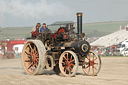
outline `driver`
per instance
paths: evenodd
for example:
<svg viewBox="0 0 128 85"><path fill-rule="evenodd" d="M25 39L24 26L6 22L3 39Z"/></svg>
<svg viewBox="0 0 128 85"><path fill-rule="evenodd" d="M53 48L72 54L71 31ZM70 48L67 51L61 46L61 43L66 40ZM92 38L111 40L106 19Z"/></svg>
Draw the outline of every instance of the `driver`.
<svg viewBox="0 0 128 85"><path fill-rule="evenodd" d="M46 27L46 23L43 23L41 29L40 27L40 32L50 32L50 30Z"/></svg>

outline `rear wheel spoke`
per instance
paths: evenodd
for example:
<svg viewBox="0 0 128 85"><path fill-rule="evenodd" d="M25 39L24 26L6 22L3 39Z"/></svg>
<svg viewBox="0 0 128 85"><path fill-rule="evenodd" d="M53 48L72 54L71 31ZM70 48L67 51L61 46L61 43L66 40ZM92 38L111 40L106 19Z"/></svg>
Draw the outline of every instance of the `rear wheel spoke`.
<svg viewBox="0 0 128 85"><path fill-rule="evenodd" d="M32 66L34 64L32 63L34 62L31 62L28 67L29 70Z"/></svg>
<svg viewBox="0 0 128 85"><path fill-rule="evenodd" d="M31 62L31 60L25 60L25 62Z"/></svg>
<svg viewBox="0 0 128 85"><path fill-rule="evenodd" d="M32 54L30 52L26 51L24 52L28 55Z"/></svg>

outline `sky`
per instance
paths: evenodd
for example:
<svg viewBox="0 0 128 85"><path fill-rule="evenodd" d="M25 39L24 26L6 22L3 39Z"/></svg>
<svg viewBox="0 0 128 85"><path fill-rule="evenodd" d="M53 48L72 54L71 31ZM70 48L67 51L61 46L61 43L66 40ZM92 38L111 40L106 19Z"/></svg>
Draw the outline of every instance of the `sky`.
<svg viewBox="0 0 128 85"><path fill-rule="evenodd" d="M55 22L56 21L72 21L76 22L76 13L78 12L82 12L83 14L83 23L103 22L114 21L128 21L128 0L0 0L0 27L9 27L32 26L36 25L37 22L51 24Z"/></svg>

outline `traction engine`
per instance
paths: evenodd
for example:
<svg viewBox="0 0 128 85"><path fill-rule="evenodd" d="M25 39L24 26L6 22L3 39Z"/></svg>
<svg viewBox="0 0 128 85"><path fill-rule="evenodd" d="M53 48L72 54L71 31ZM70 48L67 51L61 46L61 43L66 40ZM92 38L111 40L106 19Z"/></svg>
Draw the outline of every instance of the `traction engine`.
<svg viewBox="0 0 128 85"><path fill-rule="evenodd" d="M82 13L77 13L77 34L73 29L75 28L69 27L70 28L64 27L60 27L55 33L49 32L42 32L37 35L35 39L31 39L27 41L23 48L22 55L22 61L23 67L26 73L29 74L34 75L41 74L45 71L44 70L50 71L53 70L57 75L61 74L64 76L75 76L79 66L81 66L83 70L86 75L93 75L91 76L97 75L100 70L101 66L101 60L99 56L94 52L90 50L91 46L90 45L85 39L85 35L86 34L82 33Z"/></svg>

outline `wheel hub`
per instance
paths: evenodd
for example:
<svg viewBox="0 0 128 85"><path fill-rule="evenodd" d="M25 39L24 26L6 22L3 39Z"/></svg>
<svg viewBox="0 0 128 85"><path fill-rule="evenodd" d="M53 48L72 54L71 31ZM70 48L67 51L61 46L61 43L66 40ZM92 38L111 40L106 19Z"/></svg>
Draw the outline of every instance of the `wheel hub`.
<svg viewBox="0 0 128 85"><path fill-rule="evenodd" d="M34 56L31 56L32 61L34 58Z"/></svg>
<svg viewBox="0 0 128 85"><path fill-rule="evenodd" d="M88 61L90 62L90 66L93 66L94 65L94 61Z"/></svg>
<svg viewBox="0 0 128 85"><path fill-rule="evenodd" d="M65 65L68 67L72 66L71 65L71 62L67 61Z"/></svg>

